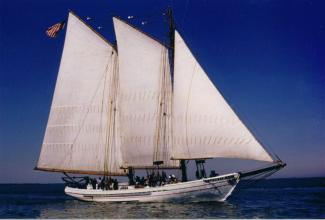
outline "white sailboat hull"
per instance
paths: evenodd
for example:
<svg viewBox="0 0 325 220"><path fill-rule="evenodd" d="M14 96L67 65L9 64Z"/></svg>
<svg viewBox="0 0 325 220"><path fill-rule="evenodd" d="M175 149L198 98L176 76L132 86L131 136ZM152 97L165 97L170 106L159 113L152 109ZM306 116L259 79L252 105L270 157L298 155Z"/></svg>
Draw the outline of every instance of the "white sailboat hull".
<svg viewBox="0 0 325 220"><path fill-rule="evenodd" d="M68 195L83 201L110 202L126 202L130 201L147 202L155 202L172 200L173 201L181 200L190 201L225 201L231 194L239 181L239 174L237 173L230 174L198 180L178 183L163 185L165 186L127 189L112 190L90 189L83 189L66 187L64 192Z"/></svg>

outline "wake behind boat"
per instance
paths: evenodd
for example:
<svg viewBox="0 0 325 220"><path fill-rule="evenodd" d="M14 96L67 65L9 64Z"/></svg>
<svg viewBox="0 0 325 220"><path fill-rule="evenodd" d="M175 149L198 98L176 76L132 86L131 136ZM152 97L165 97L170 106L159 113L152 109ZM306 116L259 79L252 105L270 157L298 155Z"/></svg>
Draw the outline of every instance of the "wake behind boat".
<svg viewBox="0 0 325 220"><path fill-rule="evenodd" d="M72 12L69 13L64 48L50 113L39 159L36 169L45 171L65 173L70 181L75 182L66 173L101 175L105 177L120 176L128 176L129 184L121 184L114 190L107 190L66 186L65 193L78 199L89 201L158 201L183 199L224 201L231 193L242 178L272 173L286 166L281 160L267 151L235 113L209 78L192 53L175 27L172 17L172 13L169 9L166 14L169 19L169 43L162 43L144 33L120 18L113 17L117 45L111 44ZM246 172L237 172L220 176L214 175L207 177L204 166L205 160L212 158L234 158L265 161L271 164L265 168ZM140 187L134 182L135 172L140 169L159 176L166 170L181 170L182 174L181 181L168 184L164 181L154 185L146 184ZM188 160L195 160L197 166L196 175L198 180L188 181L186 167Z"/></svg>

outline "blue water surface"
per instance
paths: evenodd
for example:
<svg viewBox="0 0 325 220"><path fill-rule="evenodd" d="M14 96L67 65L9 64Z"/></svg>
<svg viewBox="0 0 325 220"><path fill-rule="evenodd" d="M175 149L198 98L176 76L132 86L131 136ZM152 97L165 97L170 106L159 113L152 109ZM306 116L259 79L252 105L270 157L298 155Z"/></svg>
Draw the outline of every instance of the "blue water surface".
<svg viewBox="0 0 325 220"><path fill-rule="evenodd" d="M106 203L84 202L72 199L64 194L64 184L0 184L0 217L3 218L325 218L325 178L301 178L297 179L276 179L264 180L254 184L240 184L226 202L175 203L140 203L136 202L128 203Z"/></svg>

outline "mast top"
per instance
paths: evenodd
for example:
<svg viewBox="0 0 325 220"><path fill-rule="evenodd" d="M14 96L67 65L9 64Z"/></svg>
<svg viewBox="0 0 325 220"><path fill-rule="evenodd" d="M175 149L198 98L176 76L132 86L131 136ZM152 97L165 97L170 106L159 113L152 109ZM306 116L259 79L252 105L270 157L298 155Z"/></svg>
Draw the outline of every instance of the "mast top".
<svg viewBox="0 0 325 220"><path fill-rule="evenodd" d="M174 47L174 43L175 35L174 36L175 29L175 25L173 17L173 13L171 7L168 7L166 13L166 15L168 20L169 30L169 46L173 51Z"/></svg>

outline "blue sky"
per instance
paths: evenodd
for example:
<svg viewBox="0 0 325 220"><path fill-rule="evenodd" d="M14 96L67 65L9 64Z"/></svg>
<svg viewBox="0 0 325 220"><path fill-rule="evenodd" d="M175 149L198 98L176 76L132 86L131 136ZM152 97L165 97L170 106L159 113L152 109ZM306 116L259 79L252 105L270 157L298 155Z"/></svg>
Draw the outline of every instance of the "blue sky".
<svg viewBox="0 0 325 220"><path fill-rule="evenodd" d="M116 0L95 1L69 0L43 1L39 0L0 0L0 182L60 182L60 174L42 172L33 170L38 158L50 107L64 41L64 30L55 40L45 36L46 28L66 18L70 8L86 21L86 15L94 18L87 23L95 28L100 25L104 28L98 31L111 42L115 41L111 17L116 14L126 19L130 14L136 17L129 22L163 41L167 40L167 26L161 13L169 5L173 7L178 29L193 52L212 80L230 103L260 140L280 156L289 165L273 177L292 177L325 176L325 14L325 1L252 0L242 1L238 0L220 1L206 0L162 1L138 1ZM209 161L208 167L216 169L219 173L237 170L241 167L252 167L258 163L221 159ZM141 25L141 21L147 21L147 25Z"/></svg>

